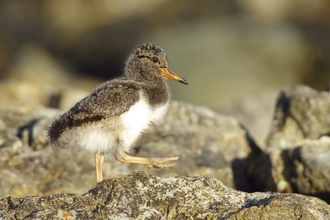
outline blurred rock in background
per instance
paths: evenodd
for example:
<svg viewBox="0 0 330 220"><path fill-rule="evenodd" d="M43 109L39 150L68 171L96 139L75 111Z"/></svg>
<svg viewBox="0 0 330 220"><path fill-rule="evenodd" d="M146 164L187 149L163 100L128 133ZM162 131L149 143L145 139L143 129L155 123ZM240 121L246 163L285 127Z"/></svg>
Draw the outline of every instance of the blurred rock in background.
<svg viewBox="0 0 330 220"><path fill-rule="evenodd" d="M257 152L250 156L251 160L248 172L255 187L262 191L297 192L307 195L311 195L316 196L330 202L330 174L329 170L330 162L330 117L329 113L330 109L330 93L325 91L319 92L314 90L306 86L298 85L283 88L278 95L274 116L270 127L265 146L264 145L262 154Z"/></svg>
<svg viewBox="0 0 330 220"><path fill-rule="evenodd" d="M191 85L183 89L177 85L171 83L174 98L199 105L205 105L234 116L246 124L258 143L263 143L266 135L265 125L269 124L277 91L284 86L302 83L321 90L325 88L329 82L330 58L330 2L326 0L304 1L264 1L260 0L244 1L240 0L230 1L208 1L186 0L178 2L173 0L160 0L156 1L136 0L122 2L110 0L92 1L60 1L56 0L34 1L13 1L0 1L0 78L27 79L30 83L42 84L50 82L54 85L82 88L90 92L99 82L121 75L127 54L138 45L147 42L153 42L164 48L168 55L171 68L188 80Z"/></svg>

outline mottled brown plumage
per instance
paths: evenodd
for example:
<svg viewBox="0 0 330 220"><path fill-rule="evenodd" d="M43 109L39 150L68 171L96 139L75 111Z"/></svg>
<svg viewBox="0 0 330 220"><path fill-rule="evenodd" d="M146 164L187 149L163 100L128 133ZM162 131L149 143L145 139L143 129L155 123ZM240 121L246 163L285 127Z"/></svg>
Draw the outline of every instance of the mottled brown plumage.
<svg viewBox="0 0 330 220"><path fill-rule="evenodd" d="M148 43L137 48L130 56L127 63L124 76L113 80L108 81L96 88L92 94L79 102L67 112L59 116L49 127L48 134L51 143L58 147L68 147L79 146L91 152L95 153L95 158L98 182L102 181L102 169L105 152L114 152L117 160L126 163L139 163L158 168L175 165L166 161L177 160L177 157L157 158L143 158L133 157L125 154L141 133L151 122L159 120L166 111L169 100L169 91L164 77L170 78L185 84L189 84L185 80L177 75L169 69L165 52L160 48L152 44Z"/></svg>

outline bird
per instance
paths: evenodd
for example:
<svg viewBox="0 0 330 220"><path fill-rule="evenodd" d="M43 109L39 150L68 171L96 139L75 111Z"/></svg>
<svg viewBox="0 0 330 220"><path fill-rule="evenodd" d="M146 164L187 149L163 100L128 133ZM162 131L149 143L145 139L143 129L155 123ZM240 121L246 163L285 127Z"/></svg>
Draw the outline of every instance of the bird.
<svg viewBox="0 0 330 220"><path fill-rule="evenodd" d="M94 154L94 159L96 170L96 182L99 183L103 180L103 174L104 154L109 153L113 153L117 161L125 163L130 163L143 164L149 167L160 168L174 166L172 162L180 158L176 156L168 157L155 157L147 158L132 156L126 153L129 151L145 129L152 123L161 120L165 114L169 106L170 94L166 79L169 78L188 86L188 82L170 69L167 60L167 56L163 49L151 43L145 43L134 50L129 56L122 76L109 80L95 88L93 92L73 106L70 110L60 115L54 120L50 124L47 132L50 143L56 147L63 148L70 148L78 146Z"/></svg>

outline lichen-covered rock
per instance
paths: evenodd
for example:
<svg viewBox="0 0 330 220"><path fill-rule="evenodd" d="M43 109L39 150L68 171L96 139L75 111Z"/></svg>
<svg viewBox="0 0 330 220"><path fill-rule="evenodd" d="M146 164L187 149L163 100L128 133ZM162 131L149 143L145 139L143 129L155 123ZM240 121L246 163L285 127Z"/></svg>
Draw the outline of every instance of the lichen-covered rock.
<svg viewBox="0 0 330 220"><path fill-rule="evenodd" d="M113 155L107 153L104 170L104 178L113 178L129 174L133 171L143 170L152 174L165 177L183 175L197 175L214 177L223 181L226 185L246 191L252 191L245 171L247 167L247 158L255 145L245 129L241 127L238 121L231 117L218 114L205 107L197 107L187 104L173 101L167 114L162 122L147 129L130 154L147 157L164 156L181 156L175 166L159 170L136 164L124 164L116 161ZM21 105L10 105L0 106L0 122L3 126L2 142L0 149L0 175L4 178L0 178L0 196L8 195L21 197L31 195L46 195L63 192L74 193L82 193L95 185L95 167L92 154L79 148L67 149L57 149L49 145L46 135L46 130L50 122L60 111L36 105L34 106L23 104Z"/></svg>
<svg viewBox="0 0 330 220"><path fill-rule="evenodd" d="M266 193L246 193L234 190L225 186L218 179L202 177L180 177L162 178L149 175L143 172L139 172L120 178L105 180L96 187L83 195L61 194L48 196L19 198L9 197L0 199L0 216L4 219L301 219L316 220L329 219L330 211L330 206L320 199L294 194Z"/></svg>

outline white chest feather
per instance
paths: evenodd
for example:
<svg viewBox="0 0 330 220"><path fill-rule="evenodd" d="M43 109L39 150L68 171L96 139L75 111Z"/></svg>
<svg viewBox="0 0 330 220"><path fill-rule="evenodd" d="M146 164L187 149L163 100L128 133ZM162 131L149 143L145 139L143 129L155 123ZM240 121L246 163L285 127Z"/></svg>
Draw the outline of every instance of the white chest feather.
<svg viewBox="0 0 330 220"><path fill-rule="evenodd" d="M152 109L144 95L140 91L140 97L139 101L132 106L129 111L121 115L125 129L122 133L122 136L126 143L129 147L138 137L141 132L148 127L150 123L162 119L162 118L166 112L168 107L168 102L167 104Z"/></svg>

